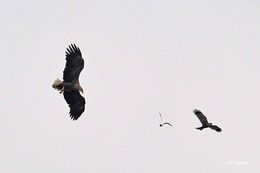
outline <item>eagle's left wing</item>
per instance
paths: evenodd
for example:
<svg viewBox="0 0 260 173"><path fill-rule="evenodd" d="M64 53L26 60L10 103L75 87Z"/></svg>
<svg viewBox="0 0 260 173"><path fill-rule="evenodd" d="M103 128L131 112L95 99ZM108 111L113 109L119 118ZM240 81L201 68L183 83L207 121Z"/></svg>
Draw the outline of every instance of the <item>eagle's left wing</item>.
<svg viewBox="0 0 260 173"><path fill-rule="evenodd" d="M206 117L200 110L196 109L193 110L194 113L200 121L202 124L203 125L205 126L208 125L208 121Z"/></svg>
<svg viewBox="0 0 260 173"><path fill-rule="evenodd" d="M71 91L65 91L63 92L64 96L64 97L70 108L70 115L71 119L76 120L79 118L84 111L85 109L85 100L83 96L81 96L80 92L75 90Z"/></svg>
<svg viewBox="0 0 260 173"><path fill-rule="evenodd" d="M71 44L68 49L67 47L66 56L66 63L65 68L63 72L63 78L64 82L69 83L75 83L73 84L79 83L79 77L80 73L84 67L84 60L82 57L80 49L74 44Z"/></svg>

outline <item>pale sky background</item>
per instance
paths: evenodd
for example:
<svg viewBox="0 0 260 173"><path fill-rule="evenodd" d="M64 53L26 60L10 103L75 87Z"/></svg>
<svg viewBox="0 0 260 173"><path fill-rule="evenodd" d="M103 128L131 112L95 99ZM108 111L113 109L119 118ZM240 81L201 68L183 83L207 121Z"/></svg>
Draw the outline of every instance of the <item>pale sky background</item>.
<svg viewBox="0 0 260 173"><path fill-rule="evenodd" d="M260 30L260 0L186 0L182 1L166 0L119 0L53 1L16 0L2 2L0 8L1 70L0 111L1 115L0 128L0 173L15 173L20 172L37 173L163 173L258 173L260 160ZM81 72L80 80L85 92L86 110L77 121L72 121L69 116L69 109L63 97L50 86L57 77L61 78L65 63L65 49L71 42L79 46L85 59L85 69ZM199 131L194 128L201 124L192 112L194 108L200 109L207 115L209 120L222 128L224 132L218 133L209 129ZM168 127L160 128L159 110L163 115L165 120L174 124L173 128Z"/></svg>

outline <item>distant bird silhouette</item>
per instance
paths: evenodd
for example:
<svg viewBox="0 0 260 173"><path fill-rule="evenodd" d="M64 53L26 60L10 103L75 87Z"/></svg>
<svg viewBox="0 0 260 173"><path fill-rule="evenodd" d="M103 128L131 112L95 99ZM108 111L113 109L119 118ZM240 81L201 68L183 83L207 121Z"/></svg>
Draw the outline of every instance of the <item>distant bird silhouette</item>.
<svg viewBox="0 0 260 173"><path fill-rule="evenodd" d="M218 126L211 124L213 123L208 123L208 121L206 117L200 110L196 109L193 110L194 113L198 118L202 124L202 126L200 127L198 127L195 129L202 130L205 128L209 128L208 127L218 132L221 132L222 131L221 128L218 127Z"/></svg>
<svg viewBox="0 0 260 173"><path fill-rule="evenodd" d="M79 93L82 92L83 94L83 89L80 84L79 82L79 78L80 74L84 67L84 60L81 53L80 49L75 44L71 44L67 49L66 54L66 63L65 68L63 72L63 81L59 80L61 79L56 79L53 84L52 87L60 92L60 94L63 93L64 98L66 101L70 109L69 113L72 120L77 120L85 110L85 98Z"/></svg>
<svg viewBox="0 0 260 173"><path fill-rule="evenodd" d="M161 113L159 112L160 117L161 119L161 123L159 125L161 128L163 125L167 125L166 124L172 127L172 125L168 122L164 122L163 124L163 119Z"/></svg>

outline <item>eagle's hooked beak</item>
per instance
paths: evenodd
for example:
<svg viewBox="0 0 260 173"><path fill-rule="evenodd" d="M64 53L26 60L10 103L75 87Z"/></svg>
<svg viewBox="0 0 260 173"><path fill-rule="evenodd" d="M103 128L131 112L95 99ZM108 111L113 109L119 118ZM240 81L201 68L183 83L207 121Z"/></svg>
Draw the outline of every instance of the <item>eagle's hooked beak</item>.
<svg viewBox="0 0 260 173"><path fill-rule="evenodd" d="M61 94L64 92L64 87L58 92Z"/></svg>

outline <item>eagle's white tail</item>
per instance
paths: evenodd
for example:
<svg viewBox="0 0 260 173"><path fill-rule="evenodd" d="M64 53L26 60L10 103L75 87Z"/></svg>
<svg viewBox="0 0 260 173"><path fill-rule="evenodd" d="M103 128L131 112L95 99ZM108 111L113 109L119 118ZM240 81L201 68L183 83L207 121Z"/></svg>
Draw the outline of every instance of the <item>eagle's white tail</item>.
<svg viewBox="0 0 260 173"><path fill-rule="evenodd" d="M54 82L52 86L53 88L59 90L59 91L62 90L63 86L63 82L59 79L57 78Z"/></svg>

